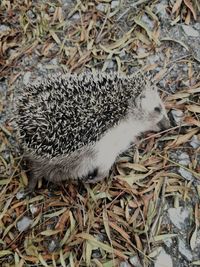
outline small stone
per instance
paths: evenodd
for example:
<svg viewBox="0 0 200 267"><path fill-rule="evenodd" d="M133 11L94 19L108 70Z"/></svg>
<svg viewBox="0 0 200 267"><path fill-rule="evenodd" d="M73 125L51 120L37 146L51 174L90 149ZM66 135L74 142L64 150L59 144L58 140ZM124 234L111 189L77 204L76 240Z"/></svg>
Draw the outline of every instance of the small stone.
<svg viewBox="0 0 200 267"><path fill-rule="evenodd" d="M155 13L159 15L161 17L165 19L170 17L169 16L169 15L166 10L168 6L168 4L166 3L163 4L163 0L162 2L159 3L159 1L155 6Z"/></svg>
<svg viewBox="0 0 200 267"><path fill-rule="evenodd" d="M142 21L146 24L149 29L153 30L154 24L153 20L151 20L145 13L142 17Z"/></svg>
<svg viewBox="0 0 200 267"><path fill-rule="evenodd" d="M178 171L182 177L183 177L187 180L189 180L189 181L194 179L194 178L191 172L190 172L185 169L180 167Z"/></svg>
<svg viewBox="0 0 200 267"><path fill-rule="evenodd" d="M71 18L71 19L76 20L80 19L80 15L77 13L75 13Z"/></svg>
<svg viewBox="0 0 200 267"><path fill-rule="evenodd" d="M200 31L200 23L196 23L193 25L196 30Z"/></svg>
<svg viewBox="0 0 200 267"><path fill-rule="evenodd" d="M69 5L73 3L73 0L62 0L64 6L65 5Z"/></svg>
<svg viewBox="0 0 200 267"><path fill-rule="evenodd" d="M174 226L175 226L180 230L184 229L185 228L187 224L186 220L189 218L190 214L189 209L181 207L177 207L179 208L169 208L168 211L169 217Z"/></svg>
<svg viewBox="0 0 200 267"><path fill-rule="evenodd" d="M106 11L105 10L105 4L101 3L99 3L96 7L96 9L102 12Z"/></svg>
<svg viewBox="0 0 200 267"><path fill-rule="evenodd" d="M169 248L171 247L173 243L171 238L164 240L164 244Z"/></svg>
<svg viewBox="0 0 200 267"><path fill-rule="evenodd" d="M58 243L59 244L57 241L53 240L52 239L48 245L48 250L49 252L53 252L59 247Z"/></svg>
<svg viewBox="0 0 200 267"><path fill-rule="evenodd" d="M119 1L117 0L113 1L111 3L111 9L113 9L119 6Z"/></svg>
<svg viewBox="0 0 200 267"><path fill-rule="evenodd" d="M54 65L58 65L58 59L56 58L54 58L48 63Z"/></svg>
<svg viewBox="0 0 200 267"><path fill-rule="evenodd" d="M55 12L55 9L52 5L49 9L50 14L51 13Z"/></svg>
<svg viewBox="0 0 200 267"><path fill-rule="evenodd" d="M38 211L38 208L36 207L32 204L30 206L30 210L33 215Z"/></svg>
<svg viewBox="0 0 200 267"><path fill-rule="evenodd" d="M2 25L4 24L0 25L0 32L9 31L10 29L10 27L6 25Z"/></svg>
<svg viewBox="0 0 200 267"><path fill-rule="evenodd" d="M106 61L108 62L107 68L109 69L113 69L114 65L113 59L112 61L111 59Z"/></svg>
<svg viewBox="0 0 200 267"><path fill-rule="evenodd" d="M150 55L147 59L148 64L153 64L160 61L161 60L158 54L152 54L154 55ZM140 48L140 51L145 53L147 51L143 48Z"/></svg>
<svg viewBox="0 0 200 267"><path fill-rule="evenodd" d="M28 10L27 13L26 13L29 18L30 19L34 19L35 18L35 14L30 10Z"/></svg>
<svg viewBox="0 0 200 267"><path fill-rule="evenodd" d="M129 260L132 265L130 266L133 266L142 267L142 266L139 259L137 255L134 256L129 259Z"/></svg>
<svg viewBox="0 0 200 267"><path fill-rule="evenodd" d="M40 63L38 63L37 66L39 70L43 70L44 68L44 66Z"/></svg>
<svg viewBox="0 0 200 267"><path fill-rule="evenodd" d="M197 135L194 135L191 140L190 144L192 147L196 149L200 147L200 137L199 139Z"/></svg>
<svg viewBox="0 0 200 267"><path fill-rule="evenodd" d="M186 35L193 37L199 37L199 31L195 30L192 26L188 25L182 25L182 29L183 29Z"/></svg>
<svg viewBox="0 0 200 267"><path fill-rule="evenodd" d="M164 249L163 248L157 257L154 264L154 267L173 267L173 264L172 259L170 255L166 253Z"/></svg>
<svg viewBox="0 0 200 267"><path fill-rule="evenodd" d="M191 162L188 154L184 152L183 152L178 156L179 162L179 164L186 166L189 164L191 163L189 162Z"/></svg>
<svg viewBox="0 0 200 267"><path fill-rule="evenodd" d="M119 57L121 58L125 56L126 54L125 50L124 49L120 52Z"/></svg>
<svg viewBox="0 0 200 267"><path fill-rule="evenodd" d="M23 81L24 85L27 85L29 83L31 75L31 72L26 72L23 77Z"/></svg>
<svg viewBox="0 0 200 267"><path fill-rule="evenodd" d="M30 227L33 222L33 220L27 217L23 217L20 221L17 222L17 227L20 232L22 232L26 230Z"/></svg>
<svg viewBox="0 0 200 267"><path fill-rule="evenodd" d="M179 237L178 242L178 248L180 253L189 261L193 260L192 259L192 255L191 251L187 248L185 242L181 239Z"/></svg>
<svg viewBox="0 0 200 267"><path fill-rule="evenodd" d="M184 116L184 113L180 110L172 110L171 112L176 123L179 124L182 120Z"/></svg>
<svg viewBox="0 0 200 267"><path fill-rule="evenodd" d="M120 267L131 267L131 266L128 262L124 261L125 262L121 262L119 266Z"/></svg>
<svg viewBox="0 0 200 267"><path fill-rule="evenodd" d="M16 197L18 200L23 199L25 195L24 191L19 191L18 193L17 191Z"/></svg>

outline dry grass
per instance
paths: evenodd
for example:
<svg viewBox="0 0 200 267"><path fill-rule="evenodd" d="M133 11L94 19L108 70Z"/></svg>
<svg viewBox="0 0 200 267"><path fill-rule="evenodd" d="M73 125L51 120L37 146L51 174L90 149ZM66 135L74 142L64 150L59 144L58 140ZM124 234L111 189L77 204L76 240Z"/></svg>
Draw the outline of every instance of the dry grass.
<svg viewBox="0 0 200 267"><path fill-rule="evenodd" d="M199 103L200 85L192 69L193 58L181 60L189 66L187 81L187 86L166 98L166 107L170 109L181 110L184 116L180 126L174 127L163 133L149 135L140 141L136 148L129 151L118 160L111 173L111 177L102 182L92 186L78 185L70 182L51 191L47 190L47 184L40 188L33 196L20 197L20 192L27 183L27 176L20 166L21 159L16 152L16 143L13 139L13 128L7 123L0 124L0 266L99 266L103 267L118 266L121 261L126 261L134 255L138 255L143 266L150 266L155 254L154 248L164 240L175 236L169 225L162 223L163 214L168 201L177 207L182 202L193 201L194 207L192 220L194 227L191 234L190 245L194 244L196 236L196 230L199 226L200 209L193 199L194 193L200 197L200 188L199 183L195 182L200 180L200 166L198 160L199 149L194 149L187 143L195 135L200 139L200 107ZM116 18L116 14L122 9L121 5L112 9L108 4L105 12L99 11L96 7L99 2L105 3L111 1L78 1L68 12L64 12L59 1L46 2L42 4L36 1L8 1L2 0L0 10L0 20L5 24L11 25L9 29L0 33L0 76L7 78L9 91L23 72L20 66L20 60L25 56L37 55L38 59L42 58L51 59L55 57L64 71L80 72L85 68L100 68L105 71L108 67L111 59L116 62L114 66L118 72L128 73L131 67L140 66L146 71L155 69L156 65L142 65L140 59L144 59L153 53L161 43L159 34L160 26L159 18L153 12L154 1L149 1L149 5L138 4L137 16L127 10ZM182 18L187 24L197 16L198 3L184 0L175 2L174 6L166 7L172 16L173 24ZM190 166L185 169L193 175L194 181L186 181L176 170L181 166L169 156L175 150L187 151L192 159ZM154 78L155 82L159 81L173 65L169 56L172 51L170 45L166 51L166 58L162 69ZM145 13L149 15L154 24L153 30L141 21L141 16ZM120 17L126 16L130 24L125 33L122 28ZM68 22L76 12L81 18L72 23ZM20 228L20 223L24 217L28 220L22 224L27 225L27 229ZM2 102L0 109L2 115L6 107ZM125 50L127 57L121 60L121 53ZM146 52L138 48L144 48Z"/></svg>

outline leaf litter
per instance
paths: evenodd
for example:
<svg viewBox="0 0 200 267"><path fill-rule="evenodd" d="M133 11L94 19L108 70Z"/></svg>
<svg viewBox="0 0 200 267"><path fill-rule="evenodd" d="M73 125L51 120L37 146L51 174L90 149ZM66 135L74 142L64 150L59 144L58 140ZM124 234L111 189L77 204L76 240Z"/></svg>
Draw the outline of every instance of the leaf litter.
<svg viewBox="0 0 200 267"><path fill-rule="evenodd" d="M17 150L13 129L6 120L1 121L0 128L0 260L1 266L117 266L138 256L143 266L150 266L155 257L154 249L167 239L176 239L177 233L169 230L167 226L162 224L163 214L169 198L173 199L175 207L181 202L191 202L196 191L200 195L199 182L200 176L199 149L189 147L189 153L193 158L193 165L183 166L170 157L173 150L188 149L189 141L194 137L200 139L200 122L199 81L194 72L190 71L187 78L186 85L174 94L166 96L166 108L180 110L184 116L182 125L174 127L163 133L151 134L141 140L135 148L128 151L128 155L118 159L109 178L95 185L85 185L68 182L51 190L48 185L40 187L35 195L23 195L23 189L29 179L21 166L21 156ZM139 65L145 70L155 70L158 64L141 64L141 59L147 58L161 45L161 41L176 42L188 49L182 41L161 37L159 17L154 11L155 1L139 1L132 6L133 10L137 5L137 14L130 8L124 10L124 1L119 1L116 6L109 0L99 1L79 1L64 8L61 1L45 1L47 2L25 1L23 5L19 1L8 1L2 0L0 8L0 18L3 24L8 26L0 30L0 79L7 78L10 94L22 74L20 63L24 56L34 56L38 62L42 56L49 62L56 57L62 71L81 72L84 68L109 70L111 61L116 71L125 73ZM177 0L167 6L174 26L182 19L187 25L196 20L199 9L198 1ZM195 249L199 224L199 202L195 202L193 224L189 241L190 248ZM196 180L188 182L176 171L180 166L193 174ZM169 61L153 78L158 82L166 74ZM153 28L149 27L143 19L145 12L153 22ZM124 32L121 21L124 17L131 26ZM193 64L193 58L185 59L186 64ZM3 103L0 107L2 115L6 107ZM32 70L36 67L30 65L24 69ZM199 264L199 259L194 259L193 264ZM48 69L55 69L54 65L49 64ZM98 9L98 5L103 5L103 9Z"/></svg>

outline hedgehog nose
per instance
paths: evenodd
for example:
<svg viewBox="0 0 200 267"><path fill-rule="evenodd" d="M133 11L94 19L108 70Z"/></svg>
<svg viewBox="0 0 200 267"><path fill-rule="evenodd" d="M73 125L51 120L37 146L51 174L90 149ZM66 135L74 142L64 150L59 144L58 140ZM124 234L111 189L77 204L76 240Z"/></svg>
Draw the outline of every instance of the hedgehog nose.
<svg viewBox="0 0 200 267"><path fill-rule="evenodd" d="M158 123L159 124L157 124L160 129L161 130L165 130L169 128L170 128L170 122L168 118L169 117L164 116L163 117Z"/></svg>

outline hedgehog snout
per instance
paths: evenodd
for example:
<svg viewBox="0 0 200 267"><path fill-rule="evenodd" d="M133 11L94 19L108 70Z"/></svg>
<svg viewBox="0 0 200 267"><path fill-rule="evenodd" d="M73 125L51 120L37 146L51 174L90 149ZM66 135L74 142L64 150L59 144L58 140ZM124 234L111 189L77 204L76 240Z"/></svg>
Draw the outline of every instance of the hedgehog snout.
<svg viewBox="0 0 200 267"><path fill-rule="evenodd" d="M157 123L157 127L158 126L161 131L162 129L162 131L167 129L170 128L171 124L170 126L170 122L168 118L169 117L163 116L161 120Z"/></svg>

